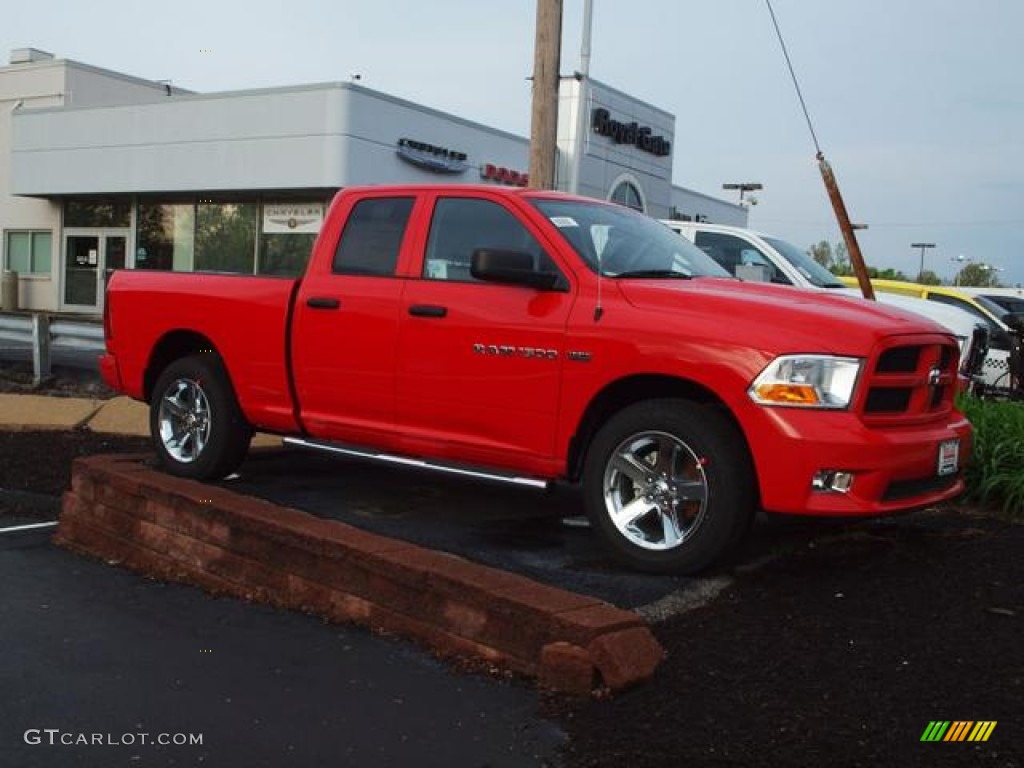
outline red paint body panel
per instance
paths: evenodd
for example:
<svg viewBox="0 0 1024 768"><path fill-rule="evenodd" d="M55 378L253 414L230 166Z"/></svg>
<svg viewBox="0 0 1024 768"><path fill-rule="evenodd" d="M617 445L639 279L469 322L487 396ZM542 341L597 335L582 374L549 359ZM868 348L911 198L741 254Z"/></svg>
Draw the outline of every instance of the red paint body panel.
<svg viewBox="0 0 1024 768"><path fill-rule="evenodd" d="M247 418L260 429L351 442L426 457L490 466L552 478L568 475L570 453L589 405L620 382L637 379L679 382L730 411L747 441L759 481L762 504L768 510L819 515L880 514L933 503L960 492L960 479L933 485L940 441L959 438L961 467L970 455L971 426L948 404L926 407L915 401L915 413L898 418L876 415L866 400L872 385L884 388L885 380L859 382L850 410L830 411L762 407L746 394L755 376L779 354L814 353L862 357L869 368L893 347L912 345L939 350L953 342L926 320L864 302L846 302L815 292L715 278L685 280L599 280L554 225L529 200L555 194L481 186L348 189L335 197L301 282L272 278L138 272L117 272L109 286L111 336L101 370L108 385L141 399L154 350L169 333L186 330L207 338L225 362ZM564 276L565 291L542 291L521 286L423 279L424 257L435 201L446 196L486 199L506 208L544 248ZM357 201L376 196L415 197L394 277L332 274L331 263L348 214ZM855 471L858 479L849 494L812 492L811 476L822 468ZM309 299L337 300L337 309L311 308ZM416 313L422 306L445 310L439 317ZM604 315L594 320L599 290ZM911 488L901 496L890 491L896 486Z"/></svg>
<svg viewBox="0 0 1024 768"><path fill-rule="evenodd" d="M114 273L109 285L111 337L108 341L108 353L114 357L121 379L118 389L137 399L145 399L144 378L153 354L162 340L177 332L195 333L205 338L224 361L244 413L255 427L275 431L296 431L285 360L285 346L288 327L289 298L295 283L291 279L140 271Z"/></svg>

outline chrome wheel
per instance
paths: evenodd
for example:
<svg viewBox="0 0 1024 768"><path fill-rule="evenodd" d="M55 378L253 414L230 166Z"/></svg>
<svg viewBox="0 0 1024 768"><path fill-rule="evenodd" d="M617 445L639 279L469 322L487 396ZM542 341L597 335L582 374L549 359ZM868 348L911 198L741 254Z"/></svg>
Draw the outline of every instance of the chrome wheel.
<svg viewBox="0 0 1024 768"><path fill-rule="evenodd" d="M197 380L179 378L172 381L161 397L158 414L159 437L166 452L176 461L187 464L196 461L202 454L210 438L212 423L210 405L206 394Z"/></svg>
<svg viewBox="0 0 1024 768"><path fill-rule="evenodd" d="M688 540L704 520L708 502L708 483L703 462L686 443L666 432L648 431L635 434L622 441L612 452L605 468L602 487L605 509L612 524L629 543L647 550L662 551L675 549Z"/></svg>

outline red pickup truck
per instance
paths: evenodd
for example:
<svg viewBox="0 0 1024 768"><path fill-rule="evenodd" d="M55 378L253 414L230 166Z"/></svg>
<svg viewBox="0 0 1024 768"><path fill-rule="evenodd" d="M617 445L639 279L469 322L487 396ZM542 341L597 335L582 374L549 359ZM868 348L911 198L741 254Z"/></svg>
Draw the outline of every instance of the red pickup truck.
<svg viewBox="0 0 1024 768"><path fill-rule="evenodd" d="M106 303L104 377L109 386L149 403L154 446L167 472L198 479L222 478L239 467L254 429L285 435L289 444L543 487L556 480L580 483L592 525L621 560L646 570L692 572L705 567L739 541L756 509L824 516L877 515L919 508L957 495L971 444L971 426L954 407L959 349L948 332L915 315L861 301L770 285L740 283L666 226L618 205L548 192L490 187L351 187L335 197L302 279L120 270L110 281Z"/></svg>

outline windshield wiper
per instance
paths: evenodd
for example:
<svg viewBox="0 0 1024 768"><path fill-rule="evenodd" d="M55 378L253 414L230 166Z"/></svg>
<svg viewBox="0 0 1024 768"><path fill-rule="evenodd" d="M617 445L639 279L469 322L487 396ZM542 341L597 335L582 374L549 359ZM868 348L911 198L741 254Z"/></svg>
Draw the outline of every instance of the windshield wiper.
<svg viewBox="0 0 1024 768"><path fill-rule="evenodd" d="M692 279L692 275L672 270L649 269L647 270L637 270L623 272L610 276L616 278L663 278L686 279Z"/></svg>

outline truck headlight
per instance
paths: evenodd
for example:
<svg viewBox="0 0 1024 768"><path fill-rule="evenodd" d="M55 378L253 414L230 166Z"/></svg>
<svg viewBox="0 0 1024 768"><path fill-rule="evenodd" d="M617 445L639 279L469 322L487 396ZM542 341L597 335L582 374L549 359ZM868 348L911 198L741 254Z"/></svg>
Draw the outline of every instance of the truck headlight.
<svg viewBox="0 0 1024 768"><path fill-rule="evenodd" d="M858 358L806 354L781 356L772 361L757 377L747 392L755 402L765 405L834 409L844 409L849 406L862 365L862 360Z"/></svg>

